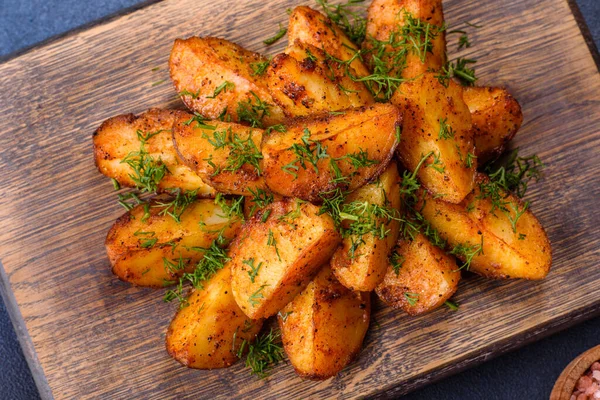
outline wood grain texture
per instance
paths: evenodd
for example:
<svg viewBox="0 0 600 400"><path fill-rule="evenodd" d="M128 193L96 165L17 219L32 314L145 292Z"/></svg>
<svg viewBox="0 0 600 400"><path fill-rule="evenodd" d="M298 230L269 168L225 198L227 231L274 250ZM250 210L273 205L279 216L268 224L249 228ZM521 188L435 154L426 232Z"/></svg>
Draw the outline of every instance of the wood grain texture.
<svg viewBox="0 0 600 400"><path fill-rule="evenodd" d="M174 38L195 35L221 36L256 51L267 51L260 41L272 35L286 18L285 9L298 3L288 0L235 2L182 0L160 2L37 48L0 65L0 172L0 257L4 266L3 287L11 287L18 309L30 339L48 384L37 374L44 397L67 398L316 398L387 397L400 394L589 317L600 313L600 251L598 199L600 195L600 76L566 0L451 0L444 2L448 22L454 27L464 20L485 25L470 35L474 46L461 52L479 59L477 69L481 85L505 85L523 106L525 121L515 143L526 154L538 153L547 164L547 181L534 186L529 196L534 202L533 210L546 228L554 247L554 267L546 281L538 282L495 282L468 275L461 283L456 298L462 307L455 314L443 309L415 319L376 304L373 323L360 358L337 377L324 382L301 381L289 365L280 365L266 381L257 380L239 365L223 371L189 371L170 359L164 348L164 335L176 306L162 303L162 292L132 287L113 278L103 246L106 230L121 213L110 183L93 166L91 135L103 120L120 113L141 112L151 107L182 107L168 80L167 60ZM30 362L37 366L32 350L28 351ZM274 54L284 43L267 50Z"/></svg>

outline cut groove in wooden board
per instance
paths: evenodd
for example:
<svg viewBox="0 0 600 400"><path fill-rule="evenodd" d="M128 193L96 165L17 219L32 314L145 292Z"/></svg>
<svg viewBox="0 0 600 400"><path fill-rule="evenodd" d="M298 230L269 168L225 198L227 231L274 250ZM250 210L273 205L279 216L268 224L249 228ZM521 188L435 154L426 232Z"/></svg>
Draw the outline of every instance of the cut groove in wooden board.
<svg viewBox="0 0 600 400"><path fill-rule="evenodd" d="M547 180L534 186L529 196L553 243L555 264L547 280L540 282L494 282L471 276L463 280L456 298L462 306L457 313L442 309L416 319L377 305L372 327L358 360L335 378L324 382L301 381L288 363L277 368L264 382L250 375L241 364L222 371L189 371L171 360L164 349L164 333L177 306L162 304L162 292L131 287L112 277L102 243L109 226L121 213L110 183L95 170L92 158L91 134L103 120L117 114L143 111L151 106L182 107L168 80L167 60L173 39L197 34L225 37L253 50L266 51L261 41L276 32L294 1L248 2L183 0L159 2L37 48L0 65L0 171L0 257L4 266L3 287L15 294L7 296L12 314L21 314L32 344L45 377L36 377L45 397L67 398L170 398L201 397L308 398L376 396L387 397L405 392L584 319L600 313L599 227L600 163L598 148L600 140L600 76L566 0L445 1L448 24L459 28L463 20L485 26L480 29L468 29L474 46L461 52L479 59L477 70L482 85L506 85L524 107L525 123L515 142L526 155L536 153L547 163ZM37 365L32 350L27 352L30 363ZM283 47L283 41L267 51L273 53ZM451 50L457 38L450 36Z"/></svg>

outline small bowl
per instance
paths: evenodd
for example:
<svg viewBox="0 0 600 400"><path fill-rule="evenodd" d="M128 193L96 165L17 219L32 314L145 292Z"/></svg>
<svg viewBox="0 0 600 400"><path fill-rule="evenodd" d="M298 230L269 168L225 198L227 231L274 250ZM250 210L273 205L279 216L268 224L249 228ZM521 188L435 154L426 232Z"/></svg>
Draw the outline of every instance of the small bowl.
<svg viewBox="0 0 600 400"><path fill-rule="evenodd" d="M571 396L580 377L591 367L593 363L600 360L600 345L599 345L583 353L573 360L563 371L557 380L550 396L550 400L570 400Z"/></svg>

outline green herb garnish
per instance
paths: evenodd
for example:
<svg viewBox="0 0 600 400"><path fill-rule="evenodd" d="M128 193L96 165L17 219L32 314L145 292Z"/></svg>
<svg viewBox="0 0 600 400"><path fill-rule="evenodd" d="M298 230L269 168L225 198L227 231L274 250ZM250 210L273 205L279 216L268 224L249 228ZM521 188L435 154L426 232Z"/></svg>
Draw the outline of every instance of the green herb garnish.
<svg viewBox="0 0 600 400"><path fill-rule="evenodd" d="M252 283L256 282L255 281L255 278L263 264L263 262L258 263L258 265L255 265L255 258L250 258L252 259L244 260L243 263L244 264L251 268L248 272L248 274Z"/></svg>
<svg viewBox="0 0 600 400"><path fill-rule="evenodd" d="M271 45L275 43L279 40L286 34L288 28L284 28L280 23L279 25L279 30L274 36L263 41L264 45Z"/></svg>
<svg viewBox="0 0 600 400"><path fill-rule="evenodd" d="M243 341L240 346L237 353L238 358L241 358L247 350L245 365L251 369L252 373L260 377L261 379L267 376L267 371L276 364L283 360L284 354L283 348L281 344L281 335L280 331L274 331L271 329L268 334L260 334L254 342Z"/></svg>
<svg viewBox="0 0 600 400"><path fill-rule="evenodd" d="M206 96L207 99L213 99L217 97L221 92L229 90L232 90L235 86L232 82L226 81L225 81L216 88L215 89L212 96Z"/></svg>
<svg viewBox="0 0 600 400"><path fill-rule="evenodd" d="M459 305L456 302L449 300L444 303L451 311L456 311L459 309Z"/></svg>
<svg viewBox="0 0 600 400"><path fill-rule="evenodd" d="M121 162L130 166L133 171L129 176L137 187L142 192L156 192L159 183L168 172L166 165L163 164L161 159L156 160L146 151L145 146L148 140L166 130L161 130L154 132L145 133L139 129L136 132L140 145L140 151L130 152Z"/></svg>
<svg viewBox="0 0 600 400"><path fill-rule="evenodd" d="M250 64L250 67L253 71L251 75L254 76L263 76L266 72L270 63L270 60L264 60L266 61L261 61L253 63Z"/></svg>
<svg viewBox="0 0 600 400"><path fill-rule="evenodd" d="M184 211L193 203L194 203L197 197L197 190L191 191L183 191L179 189L175 189L169 193L176 196L170 201L158 201L152 207L161 209L158 214L163 216L167 215L173 218L177 223L181 223L180 218Z"/></svg>
<svg viewBox="0 0 600 400"><path fill-rule="evenodd" d="M327 0L315 0L322 7L323 11L331 21L341 28L342 31L348 36L350 40L358 45L362 43L366 35L366 19L362 15L363 8L362 3L366 0L349 0L343 4L329 4ZM362 7L356 7L360 5Z"/></svg>
<svg viewBox="0 0 600 400"><path fill-rule="evenodd" d="M459 270L464 269L469 270L471 264L474 257L483 254L483 236L481 236L481 243L477 245L470 245L467 243L460 243L453 247L449 254L455 255L456 256L463 261L463 263Z"/></svg>
<svg viewBox="0 0 600 400"><path fill-rule="evenodd" d="M236 218L244 219L243 208L244 200L244 196L232 196L232 200L228 201L222 193L217 193L216 197L214 202L221 208L223 212L220 216L227 219Z"/></svg>
<svg viewBox="0 0 600 400"><path fill-rule="evenodd" d="M417 293L406 292L405 291L404 296L406 300L409 304L411 306L415 306L417 303L419 299L419 294Z"/></svg>
<svg viewBox="0 0 600 400"><path fill-rule="evenodd" d="M250 304L254 307L260 303L259 299L264 299L264 294L262 293L264 289L264 288L268 286L269 285L265 284L259 287L254 293L249 296L248 300Z"/></svg>
<svg viewBox="0 0 600 400"><path fill-rule="evenodd" d="M271 115L269 110L270 106L267 102L262 101L254 92L250 92L254 99L254 101L251 99L239 102L236 111L240 122L247 122L253 127L263 128L263 117Z"/></svg>

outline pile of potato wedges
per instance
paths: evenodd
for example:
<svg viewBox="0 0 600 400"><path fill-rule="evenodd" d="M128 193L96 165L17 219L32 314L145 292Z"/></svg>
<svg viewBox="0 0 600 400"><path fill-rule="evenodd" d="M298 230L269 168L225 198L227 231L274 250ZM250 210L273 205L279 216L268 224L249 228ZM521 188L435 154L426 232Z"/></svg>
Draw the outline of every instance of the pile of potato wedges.
<svg viewBox="0 0 600 400"><path fill-rule="evenodd" d="M300 377L322 380L336 375L358 355L369 326L372 291L387 305L413 316L429 312L445 304L457 289L463 270L491 278L543 279L551 267L551 248L546 233L525 202L483 172L484 163L498 158L523 122L520 105L504 88L465 86L443 72L447 63L445 26L441 0L373 0L368 8L363 43L352 42L345 29L330 17L334 7L323 13L302 5L290 11L286 51L269 58L217 37L193 37L175 40L169 60L171 81L189 111L152 109L139 115L119 115L104 122L93 135L95 162L100 172L113 180L115 187L136 188L135 193L119 195L128 211L112 225L105 242L113 273L122 280L138 286L169 288L169 296L180 300L180 307L168 329L165 346L172 357L188 367L201 369L226 368L240 359L252 346L268 317L277 317L283 350Z"/></svg>

